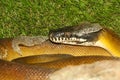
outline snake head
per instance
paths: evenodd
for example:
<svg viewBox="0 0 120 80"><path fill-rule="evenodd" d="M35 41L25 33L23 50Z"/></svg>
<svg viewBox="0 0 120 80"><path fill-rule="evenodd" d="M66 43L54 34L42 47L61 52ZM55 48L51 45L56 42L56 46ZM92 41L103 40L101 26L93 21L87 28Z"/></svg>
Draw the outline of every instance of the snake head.
<svg viewBox="0 0 120 80"><path fill-rule="evenodd" d="M86 46L84 45L88 46L95 45L93 44L97 41L99 34L103 28L98 24L96 23L92 24L88 23L84 23L78 26L74 26L66 27L51 31L49 35L49 38L52 42L57 43L69 44L76 45L82 45Z"/></svg>

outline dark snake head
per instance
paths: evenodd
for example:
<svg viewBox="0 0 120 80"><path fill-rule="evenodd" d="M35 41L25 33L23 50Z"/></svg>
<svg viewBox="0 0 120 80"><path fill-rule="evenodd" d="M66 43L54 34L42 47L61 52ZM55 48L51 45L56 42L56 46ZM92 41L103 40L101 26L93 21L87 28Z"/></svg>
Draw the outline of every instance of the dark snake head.
<svg viewBox="0 0 120 80"><path fill-rule="evenodd" d="M97 23L93 24L88 23L84 23L78 26L75 26L67 27L51 31L49 35L49 38L52 42L57 43L71 44L74 45L88 45L86 46L94 45L94 44L98 38L99 34L103 28L98 24Z"/></svg>

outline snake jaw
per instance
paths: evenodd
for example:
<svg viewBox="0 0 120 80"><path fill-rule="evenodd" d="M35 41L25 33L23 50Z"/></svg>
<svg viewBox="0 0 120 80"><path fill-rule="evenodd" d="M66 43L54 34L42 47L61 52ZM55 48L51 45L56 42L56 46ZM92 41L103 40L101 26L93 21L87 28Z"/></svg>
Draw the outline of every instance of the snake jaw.
<svg viewBox="0 0 120 80"><path fill-rule="evenodd" d="M72 37L74 38L66 38L56 37L54 38L50 38L51 41L55 43L59 43L70 44L75 44L73 45L80 43L82 43L86 41L86 39L81 39L83 38L79 39Z"/></svg>
<svg viewBox="0 0 120 80"><path fill-rule="evenodd" d="M60 43L69 44L78 45L91 46L92 45L93 46L97 40L98 38L99 33L100 33L103 28L98 24L90 24L86 23L88 24L83 24L79 26L67 27L57 30L51 32L49 36L49 38L52 42L56 43Z"/></svg>

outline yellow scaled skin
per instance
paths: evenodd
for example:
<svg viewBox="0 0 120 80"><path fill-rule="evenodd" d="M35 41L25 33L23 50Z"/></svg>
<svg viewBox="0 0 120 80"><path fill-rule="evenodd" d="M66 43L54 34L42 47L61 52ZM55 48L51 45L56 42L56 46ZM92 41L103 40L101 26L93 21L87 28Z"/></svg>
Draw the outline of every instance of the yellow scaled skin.
<svg viewBox="0 0 120 80"><path fill-rule="evenodd" d="M120 42L120 37L117 35L112 31L110 29L104 28L101 32L99 36L98 37L98 41L96 43L97 46L104 48L111 53L112 56L116 57L120 57L120 44L119 40Z"/></svg>

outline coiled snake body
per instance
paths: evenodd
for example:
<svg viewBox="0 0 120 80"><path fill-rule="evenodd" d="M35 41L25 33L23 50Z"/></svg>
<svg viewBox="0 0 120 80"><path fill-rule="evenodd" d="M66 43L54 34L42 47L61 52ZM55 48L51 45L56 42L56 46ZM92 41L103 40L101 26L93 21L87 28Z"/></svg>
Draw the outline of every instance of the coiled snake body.
<svg viewBox="0 0 120 80"><path fill-rule="evenodd" d="M104 28L97 24L92 24L86 23L88 24L81 24L80 26L76 26L68 28L64 28L54 31L51 32L49 36L50 40L51 41L47 40L39 44L33 45L28 47L28 46L23 44L19 45L19 47L21 51L22 54L20 54L13 49L12 45L13 38L4 39L0 39L0 49L1 53L0 68L0 79L3 80L49 80L49 74L51 74L55 71L69 65L77 65L81 64L90 63L97 61L104 60L118 60L120 56L119 51L120 53L120 49L118 41L120 40L119 37L110 30L106 28ZM36 59L40 59L40 61L38 60ZM114 38L114 42L113 40Z"/></svg>

